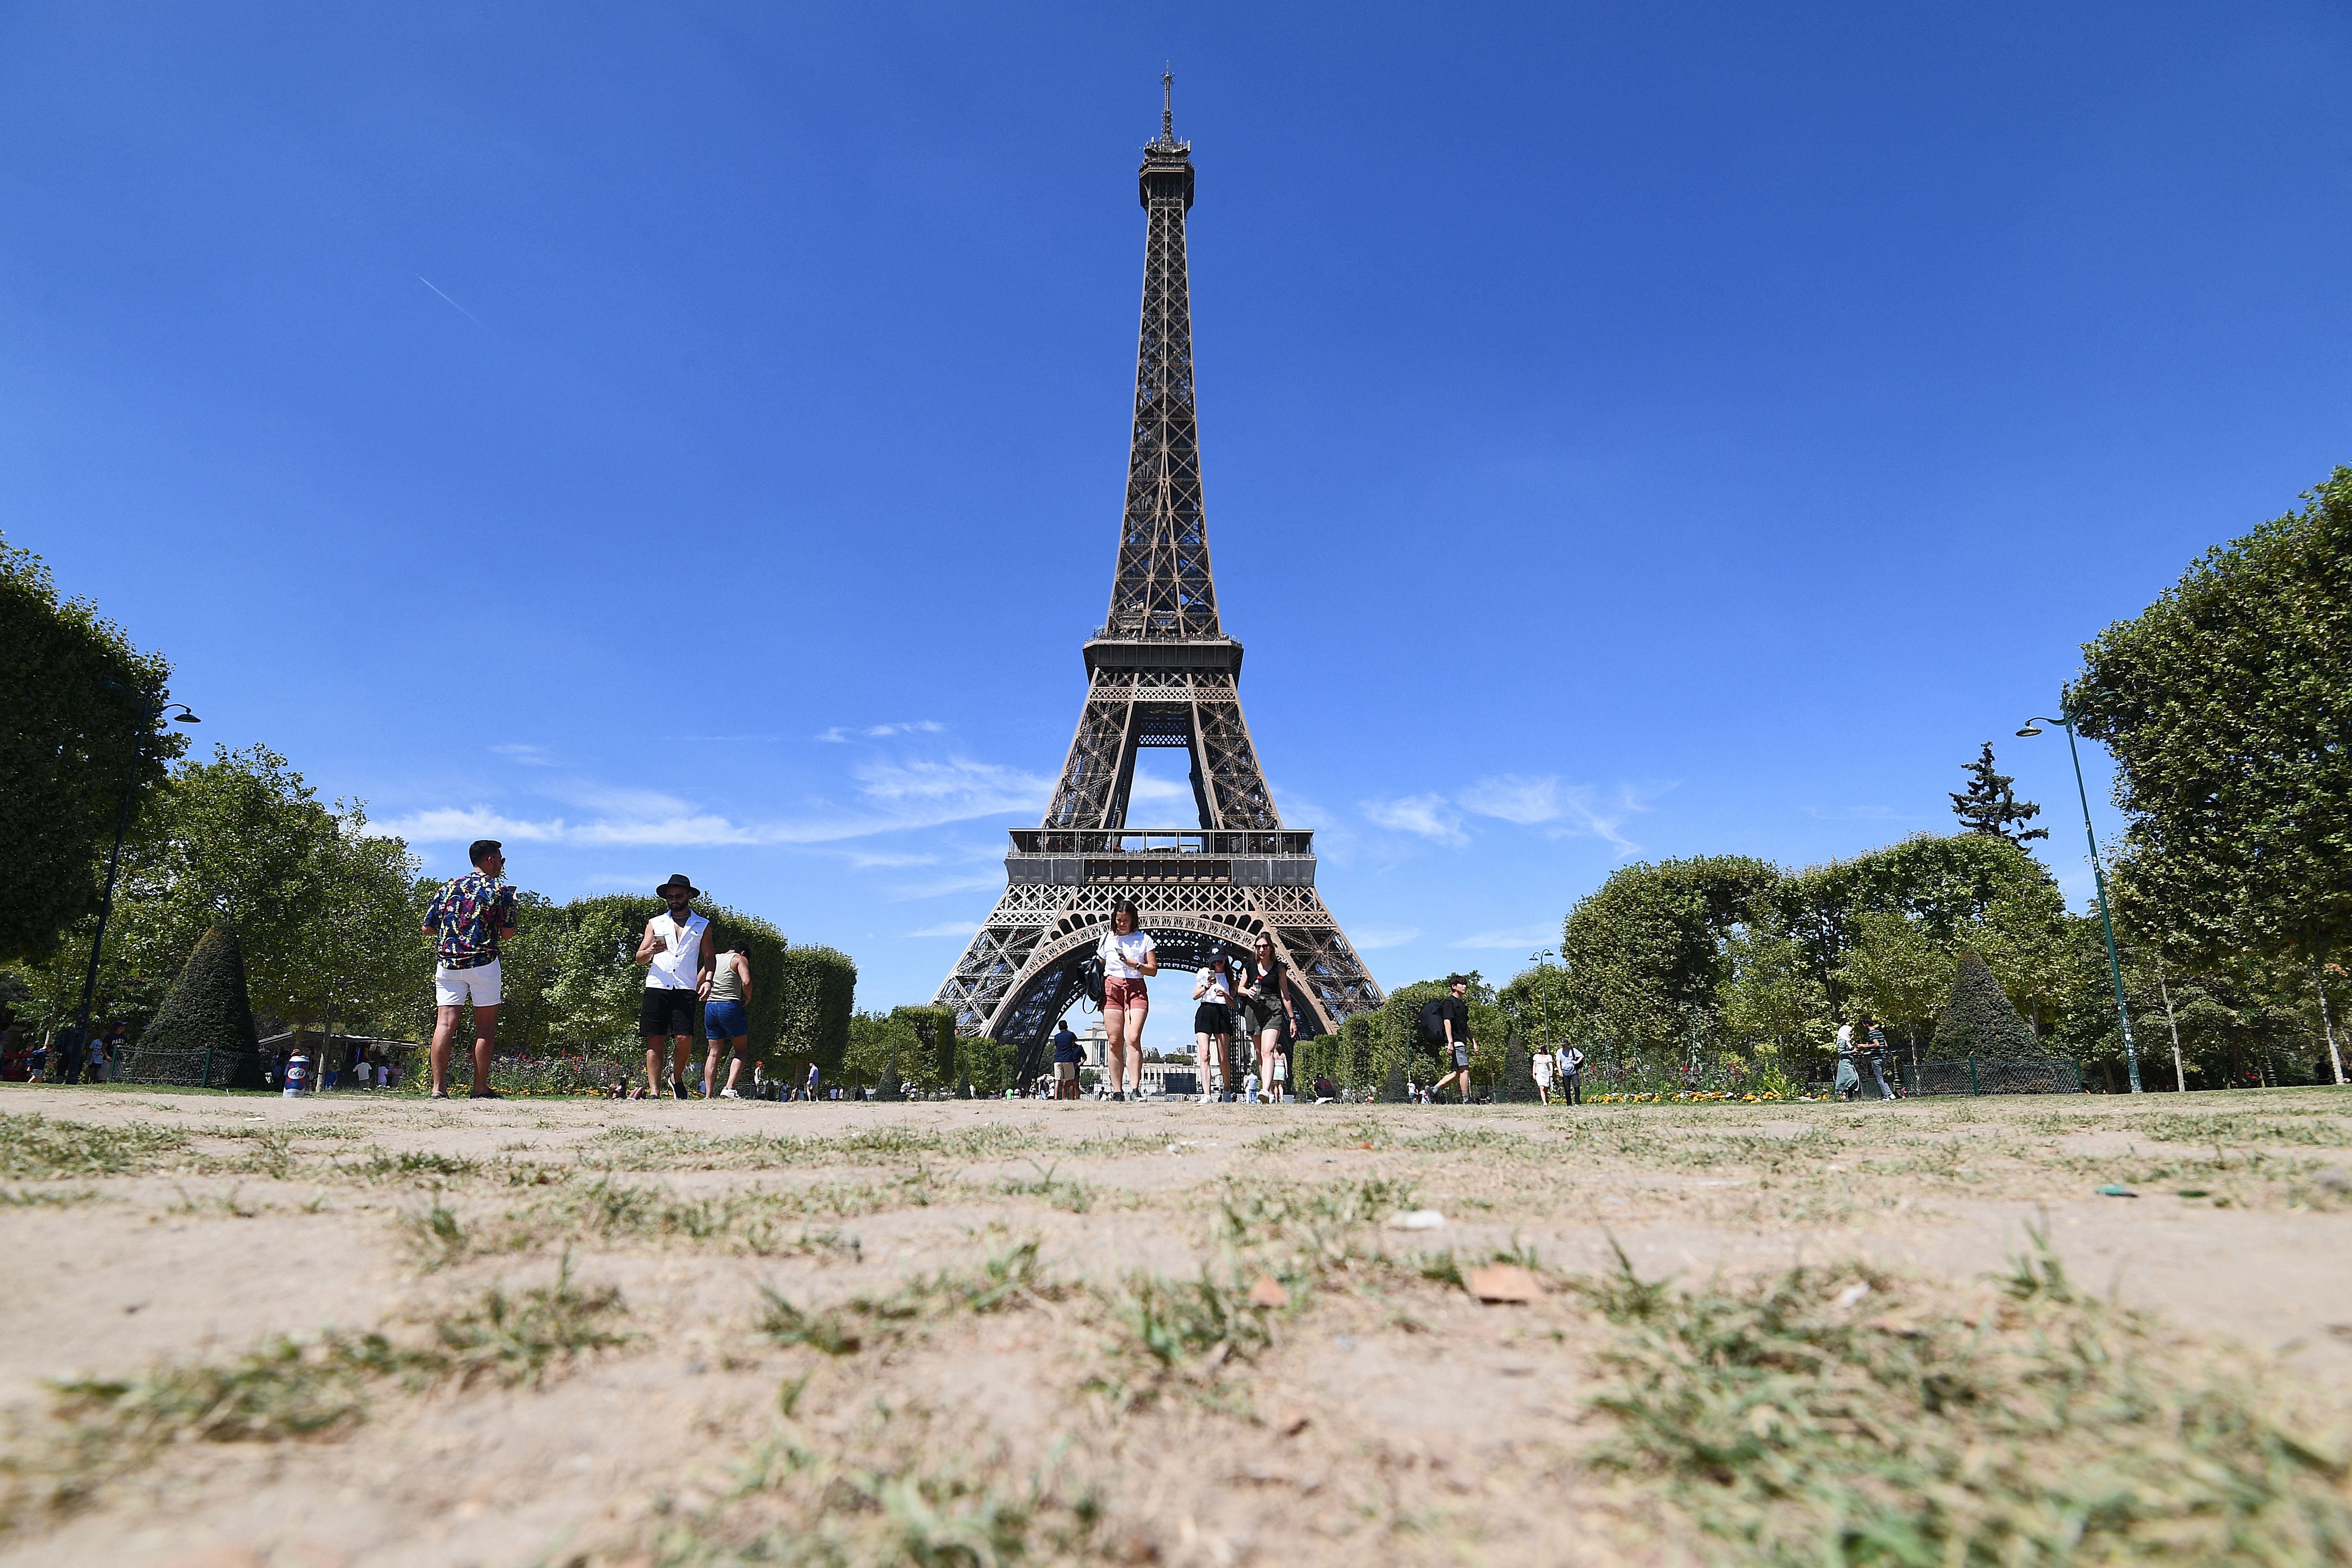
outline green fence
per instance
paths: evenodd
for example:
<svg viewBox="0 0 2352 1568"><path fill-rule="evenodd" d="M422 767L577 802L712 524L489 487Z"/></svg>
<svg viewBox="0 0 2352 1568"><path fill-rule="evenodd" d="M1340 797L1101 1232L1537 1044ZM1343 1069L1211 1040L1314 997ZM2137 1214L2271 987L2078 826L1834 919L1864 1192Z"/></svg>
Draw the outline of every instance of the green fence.
<svg viewBox="0 0 2352 1568"><path fill-rule="evenodd" d="M1976 1058L1898 1064L1906 1092L1916 1096L2008 1094L2067 1094L2083 1092L2079 1063L2070 1058ZM1865 1075L1865 1093L1874 1092L1874 1086Z"/></svg>

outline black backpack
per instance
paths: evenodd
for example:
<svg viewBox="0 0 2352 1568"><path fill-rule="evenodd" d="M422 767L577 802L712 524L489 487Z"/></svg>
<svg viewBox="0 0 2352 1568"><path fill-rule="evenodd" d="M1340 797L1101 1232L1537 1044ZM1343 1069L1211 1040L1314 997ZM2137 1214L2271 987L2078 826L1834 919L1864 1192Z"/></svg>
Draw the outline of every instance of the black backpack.
<svg viewBox="0 0 2352 1568"><path fill-rule="evenodd" d="M1106 973L1104 963L1097 952L1085 960L1079 967L1079 974L1086 995L1097 1009L1102 1005L1105 996Z"/></svg>
<svg viewBox="0 0 2352 1568"><path fill-rule="evenodd" d="M1444 1008L1448 997L1437 997L1426 1002L1420 1011L1417 1028L1417 1038L1423 1046L1442 1047L1446 1042L1444 1016Z"/></svg>

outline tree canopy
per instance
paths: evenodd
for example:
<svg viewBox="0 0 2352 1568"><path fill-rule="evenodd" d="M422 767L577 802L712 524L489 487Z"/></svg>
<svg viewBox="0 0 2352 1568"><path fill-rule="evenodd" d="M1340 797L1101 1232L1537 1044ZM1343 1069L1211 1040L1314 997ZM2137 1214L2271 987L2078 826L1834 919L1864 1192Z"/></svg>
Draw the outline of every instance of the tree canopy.
<svg viewBox="0 0 2352 1568"><path fill-rule="evenodd" d="M2328 481L2303 497L2307 504L2209 552L2137 617L2111 626L2084 648L2084 668L2065 699L2080 733L2105 743L2116 761L2116 799L2130 821L2124 861L2133 902L2151 912L2179 950L2217 963L2237 952L2323 954L2352 939L2352 468L2337 468Z"/></svg>
<svg viewBox="0 0 2352 1568"><path fill-rule="evenodd" d="M2026 828L2022 826L2041 813L2038 804L2018 801L2013 791L2013 777L1997 773L1991 742L1984 742L1979 760L1965 768L1970 779L1964 791L1948 795L1965 832L2002 837L2018 844L2049 837L2048 828Z"/></svg>
<svg viewBox="0 0 2352 1568"><path fill-rule="evenodd" d="M88 601L59 599L47 567L35 554L0 542L0 962L46 959L68 926L95 910L101 892L102 858L117 827L127 786L136 782L132 808L185 743L160 722L171 668L160 655L140 651Z"/></svg>

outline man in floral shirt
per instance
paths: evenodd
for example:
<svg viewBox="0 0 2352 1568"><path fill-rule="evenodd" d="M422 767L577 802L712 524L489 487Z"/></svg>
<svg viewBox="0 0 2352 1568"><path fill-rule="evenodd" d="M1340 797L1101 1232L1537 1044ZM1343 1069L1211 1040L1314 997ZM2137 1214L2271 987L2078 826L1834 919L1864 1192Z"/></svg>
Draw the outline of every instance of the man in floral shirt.
<svg viewBox="0 0 2352 1568"><path fill-rule="evenodd" d="M500 843L479 839L468 847L475 871L446 883L428 908L423 930L436 939L436 1023L430 1048L431 1099L446 1099L449 1055L462 1013L470 1004L475 1026L472 1099L501 1099L489 1086L491 1050L500 992L499 939L515 934L517 894L502 878L504 860Z"/></svg>

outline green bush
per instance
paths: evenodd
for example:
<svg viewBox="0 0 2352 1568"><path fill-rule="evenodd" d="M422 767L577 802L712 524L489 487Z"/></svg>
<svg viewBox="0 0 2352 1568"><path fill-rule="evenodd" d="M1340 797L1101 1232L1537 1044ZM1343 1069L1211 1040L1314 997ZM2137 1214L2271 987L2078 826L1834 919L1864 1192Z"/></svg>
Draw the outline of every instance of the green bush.
<svg viewBox="0 0 2352 1568"><path fill-rule="evenodd" d="M787 948L780 956L781 984L776 987L780 999L775 1042L777 1055L803 1069L810 1060L828 1074L841 1066L847 1049L857 974L856 965L849 956L827 946L805 945Z"/></svg>
<svg viewBox="0 0 2352 1568"><path fill-rule="evenodd" d="M241 946L234 927L225 921L215 923L198 942L134 1051L125 1078L133 1082L197 1084L205 1081L208 1063L215 1079L236 1067L258 1085L258 1035L250 1005Z"/></svg>
<svg viewBox="0 0 2352 1568"><path fill-rule="evenodd" d="M2031 1057L2044 1054L2029 1024L2021 1016L1982 957L1973 950L1964 950L1958 956L1950 995L1938 1020L1933 1039L1938 1058Z"/></svg>

